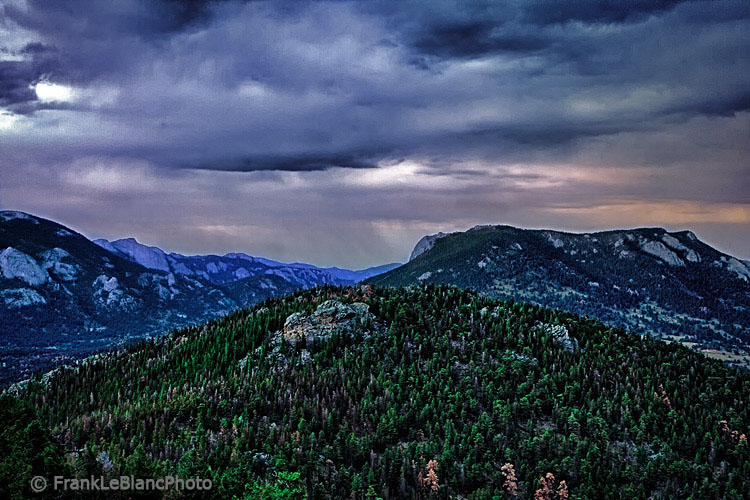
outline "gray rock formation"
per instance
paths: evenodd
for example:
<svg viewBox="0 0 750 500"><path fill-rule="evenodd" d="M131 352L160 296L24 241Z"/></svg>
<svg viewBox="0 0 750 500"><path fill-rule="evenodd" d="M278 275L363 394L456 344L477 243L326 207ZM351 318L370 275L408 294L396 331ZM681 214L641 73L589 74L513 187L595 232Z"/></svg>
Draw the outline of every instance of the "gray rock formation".
<svg viewBox="0 0 750 500"><path fill-rule="evenodd" d="M439 232L439 233L431 235L427 235L420 239L414 248L410 256L409 261L411 261L431 249L434 245L437 240L444 237L450 233Z"/></svg>
<svg viewBox="0 0 750 500"><path fill-rule="evenodd" d="M335 300L328 300L320 305L312 314L294 313L286 319L283 331L283 335L286 340L295 345L304 340L306 345L310 345L317 340L325 340L335 333L347 333L353 331L355 327L365 325L369 319L374 319L367 304L357 302L348 305Z"/></svg>

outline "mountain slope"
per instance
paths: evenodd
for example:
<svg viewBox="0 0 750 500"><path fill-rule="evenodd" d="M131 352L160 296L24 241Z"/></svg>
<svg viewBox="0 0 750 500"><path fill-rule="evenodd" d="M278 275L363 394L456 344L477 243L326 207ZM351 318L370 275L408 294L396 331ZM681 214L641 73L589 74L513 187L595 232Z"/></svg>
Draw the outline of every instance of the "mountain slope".
<svg viewBox="0 0 750 500"><path fill-rule="evenodd" d="M193 477L211 478L215 488L194 497L203 499L310 498L317 499L532 498L546 483L556 494L538 498L612 499L744 499L750 479L750 448L746 439L750 423L750 375L680 347L610 328L594 321L529 305L504 303L452 287L415 287L408 289L375 289L363 286L355 289L318 288L271 300L200 327L193 327L114 353L104 354L13 388L19 403L31 406L82 476ZM0 448L0 454L24 463L17 450Z"/></svg>
<svg viewBox="0 0 750 500"><path fill-rule="evenodd" d="M304 264L291 265L237 253L220 256L183 256L143 245L132 239L92 242L80 234L55 222L21 212L1 211L0 216L0 321L3 325L0 335L0 385L26 377L36 370L46 370L57 364L81 358L103 348L161 333L176 327L208 320L271 297L322 284L347 284L372 275L377 270L351 271L332 268L327 270Z"/></svg>
<svg viewBox="0 0 750 500"><path fill-rule="evenodd" d="M241 305L228 294L199 278L154 271L118 257L94 244L83 236L57 223L23 213L6 211L0 213L0 319L3 325L0 341L0 381L28 376L31 371L49 366L54 362L77 358L114 343L159 333L176 326L202 321L228 313Z"/></svg>
<svg viewBox="0 0 750 500"><path fill-rule="evenodd" d="M526 230L505 226L484 226L460 233L434 235L423 238L416 246L410 261L405 265L367 281L380 285L404 285L418 283L445 283L468 287L488 296L532 302L595 317L605 322L665 338L675 339L746 366L750 352L750 267L739 260L718 251L700 241L689 231L671 233L659 228L650 228L582 234L537 230Z"/></svg>

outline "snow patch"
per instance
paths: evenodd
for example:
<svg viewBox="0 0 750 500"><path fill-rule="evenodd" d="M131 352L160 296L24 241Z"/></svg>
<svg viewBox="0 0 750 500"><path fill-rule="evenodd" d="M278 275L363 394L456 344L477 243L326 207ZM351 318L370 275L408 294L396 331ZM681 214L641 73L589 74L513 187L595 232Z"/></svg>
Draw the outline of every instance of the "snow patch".
<svg viewBox="0 0 750 500"><path fill-rule="evenodd" d="M423 281L428 279L431 277L432 273L428 271L424 273L417 278L419 281Z"/></svg>

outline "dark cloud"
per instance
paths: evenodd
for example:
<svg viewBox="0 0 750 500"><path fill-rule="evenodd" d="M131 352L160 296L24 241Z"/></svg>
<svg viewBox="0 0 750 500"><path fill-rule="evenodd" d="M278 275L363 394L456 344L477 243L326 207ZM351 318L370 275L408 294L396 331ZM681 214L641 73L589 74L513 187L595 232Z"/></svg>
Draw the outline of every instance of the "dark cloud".
<svg viewBox="0 0 750 500"><path fill-rule="evenodd" d="M116 3L66 0L49 5L41 0L30 0L25 7L6 5L2 16L40 37L20 61L3 61L0 89L3 104L25 114L38 109L61 109L60 103L38 103L30 86L44 77L82 87L94 84L130 87L132 94L118 103L117 118L144 128L151 112L161 113L157 133L165 138L161 146L119 145L116 151L170 164L225 165L227 169L288 168L292 164L321 168L318 163L265 159L278 157L303 158L307 155L347 156L349 150L365 148L405 152L435 143L438 155L468 135L503 140L523 148L544 144L564 144L580 138L622 132L671 114L730 113L746 109L747 41L729 38L709 40L698 54L680 45L699 21L694 10L715 11L709 4L677 2L528 2L506 3L422 2L345 4L296 2L264 3L128 0ZM490 99L492 95L518 95L519 100L535 100L534 119L483 124L459 111L449 131L424 123L414 128L412 110L445 108ZM624 111L573 116L559 107L596 89L599 108L648 85L688 87L684 95ZM289 97L272 109L221 109L237 96L230 91L254 81L260 89ZM695 60L724 57L737 72L721 76L727 83L716 85ZM445 78L464 59L486 58L499 64L480 73L467 68L464 82ZM177 82L189 94L186 84L195 86L194 96L168 95L154 106L147 94L160 92ZM204 135L209 147L184 132L204 119L213 120ZM379 50L382 67L360 68L362 59ZM214 141L222 142L221 150L236 142L235 151L212 153ZM742 9L730 1L738 16L720 21L731 25L741 19ZM312 101L314 95L326 96L325 110ZM502 70L515 57L519 63ZM69 107L87 108L87 101ZM211 128L222 132L213 138ZM186 106L197 110L191 117ZM691 83L700 74L699 86Z"/></svg>
<svg viewBox="0 0 750 500"><path fill-rule="evenodd" d="M232 160L217 160L207 163L190 165L191 168L207 170L220 170L234 172L263 171L286 171L291 172L320 171L335 168L360 169L365 168L376 168L378 163L363 156L342 154L328 155L315 155L311 154L302 156L268 157L255 157Z"/></svg>
<svg viewBox="0 0 750 500"><path fill-rule="evenodd" d="M15 107L17 112L26 104L36 100L37 96L32 87L41 79L47 75L53 74L58 65L58 59L59 55L56 50L41 43L36 42L25 45L17 54L22 60L0 60L0 106Z"/></svg>
<svg viewBox="0 0 750 500"><path fill-rule="evenodd" d="M527 225L565 224L565 213L557 209L593 210L627 201L678 203L663 213L689 212L717 204L716 220L742 220L750 153L746 111L750 108L750 3L743 1L551 1L465 2L456 0L339 2L185 1L7 0L0 9L0 175L17 178L9 199L52 216L65 204L71 222L96 211L103 219L144 220L163 210L153 235L165 234L171 218L175 227L205 226L204 245L249 231L237 214L253 213L253 230L262 233L271 249L272 229L298 216L297 229L309 235L302 244L325 256L324 244L314 241L314 232L339 225L354 230L360 239L381 238L380 250L397 247L422 232L504 220ZM32 88L40 82L53 85L42 100ZM594 226L593 218L578 217L575 228ZM398 243L384 243L387 230L401 235ZM173 236L182 245L192 241L187 233Z"/></svg>
<svg viewBox="0 0 750 500"><path fill-rule="evenodd" d="M210 6L220 3L223 0L122 0L115 2L106 2L71 0L58 0L51 2L44 0L27 0L22 7L11 4L5 6L2 14L21 27L52 36L66 36L75 32L82 39L96 40L107 37L136 35L145 38L173 33L210 20Z"/></svg>
<svg viewBox="0 0 750 500"><path fill-rule="evenodd" d="M44 78L52 78L61 83L86 83L99 76L109 74L116 78L118 70L126 70L138 62L138 44L128 43L128 37L135 37L149 43L164 43L171 34L209 22L211 6L222 0L161 0L150 2L135 0L123 0L119 2L104 2L69 0L50 2L42 0L29 0L22 6L11 4L0 7L0 24L12 25L37 33L46 42L34 41L12 54L23 59L16 61L0 61L0 106L18 105L13 109L19 113L28 114L41 107L36 94L31 87Z"/></svg>
<svg viewBox="0 0 750 500"><path fill-rule="evenodd" d="M551 48L574 58L581 54L569 44L560 44L558 38L550 31L551 25L562 25L573 22L588 24L610 24L639 22L651 15L658 15L686 2L686 0L634 0L625 2L618 0L594 0L571 2L563 2L555 0L538 0L534 1L493 3L438 1L426 6L422 3L405 2L406 6L403 10L392 13L393 21L406 36L407 42L421 53L447 58L464 57L475 57L506 52L515 53L535 53Z"/></svg>
<svg viewBox="0 0 750 500"><path fill-rule="evenodd" d="M523 15L524 19L536 24L546 24L563 23L571 21L579 21L587 23L620 23L641 21L646 16L664 12L690 0L588 0L571 2L550 0L539 0L528 3Z"/></svg>
<svg viewBox="0 0 750 500"><path fill-rule="evenodd" d="M0 63L0 75L2 75L0 82L0 105L6 106L29 101L36 99L36 94L30 86L40 77L39 73L34 68L27 64L20 63L15 61L4 61Z"/></svg>
<svg viewBox="0 0 750 500"><path fill-rule="evenodd" d="M726 93L718 92L710 92L705 96L698 96L693 102L689 102L676 104L670 112L678 114L695 115L711 115L732 116L738 112L750 110L750 91L746 87L741 89L731 89L731 91Z"/></svg>
<svg viewBox="0 0 750 500"><path fill-rule="evenodd" d="M433 26L428 32L421 35L414 43L415 48L426 54L447 58L462 57L474 57L491 53L516 52L523 53L536 52L546 48L552 43L548 38L528 33L504 33L502 27L495 25L488 21L479 21L470 23Z"/></svg>

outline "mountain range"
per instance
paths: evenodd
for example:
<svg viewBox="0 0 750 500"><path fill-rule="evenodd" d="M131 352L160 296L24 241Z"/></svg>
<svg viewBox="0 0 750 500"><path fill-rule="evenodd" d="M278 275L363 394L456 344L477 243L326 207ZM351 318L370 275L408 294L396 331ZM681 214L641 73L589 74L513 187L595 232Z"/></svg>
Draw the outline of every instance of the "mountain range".
<svg viewBox="0 0 750 500"><path fill-rule="evenodd" d="M360 270L324 268L302 263L285 263L241 253L187 256L138 243L134 238L92 241L61 224L21 212L0 211L0 319L4 325L0 341L0 382L7 383L116 345L160 334L177 327L204 322L249 305L302 288L326 285L348 285L365 280L376 285L451 284L467 288L489 297L534 303L596 318L606 323L681 343L739 367L750 367L750 264L712 248L689 231L669 232L657 227L578 234L546 230L528 230L505 226L478 226L465 232L432 234L419 240L406 265L392 264Z"/></svg>
<svg viewBox="0 0 750 500"><path fill-rule="evenodd" d="M707 354L744 367L750 367L750 264L723 253L702 242L690 231L669 232L660 228L645 228L578 234L547 230L530 230L501 225L497 226L477 226L465 232L443 233L426 236L417 243L407 264L367 280L374 285L451 284L472 289L490 297L534 303L596 318L606 323L668 340L674 340Z"/></svg>
<svg viewBox="0 0 750 500"><path fill-rule="evenodd" d="M54 222L22 212L4 211L0 214L0 318L3 328L0 338L0 383L25 378L34 371L47 369L56 364L77 359L107 347L159 334L179 326L207 321L273 296L286 294L297 289L327 284L338 285L352 284L398 264L358 271L334 268L324 269L301 263L287 264L239 253L216 256L185 256L140 244L131 238L110 242L100 239L95 243L71 229Z"/></svg>
<svg viewBox="0 0 750 500"><path fill-rule="evenodd" d="M167 253L158 247L141 244L132 237L113 241L102 239L92 240L96 244L113 253L147 268L182 275L200 277L218 286L258 275L277 275L288 281L307 286L315 286L323 284L353 284L401 265L400 263L392 263L360 270L349 270L336 267L322 268L310 264L300 263L284 263L260 257L256 257L236 252L223 255L201 255L187 256L176 253Z"/></svg>

